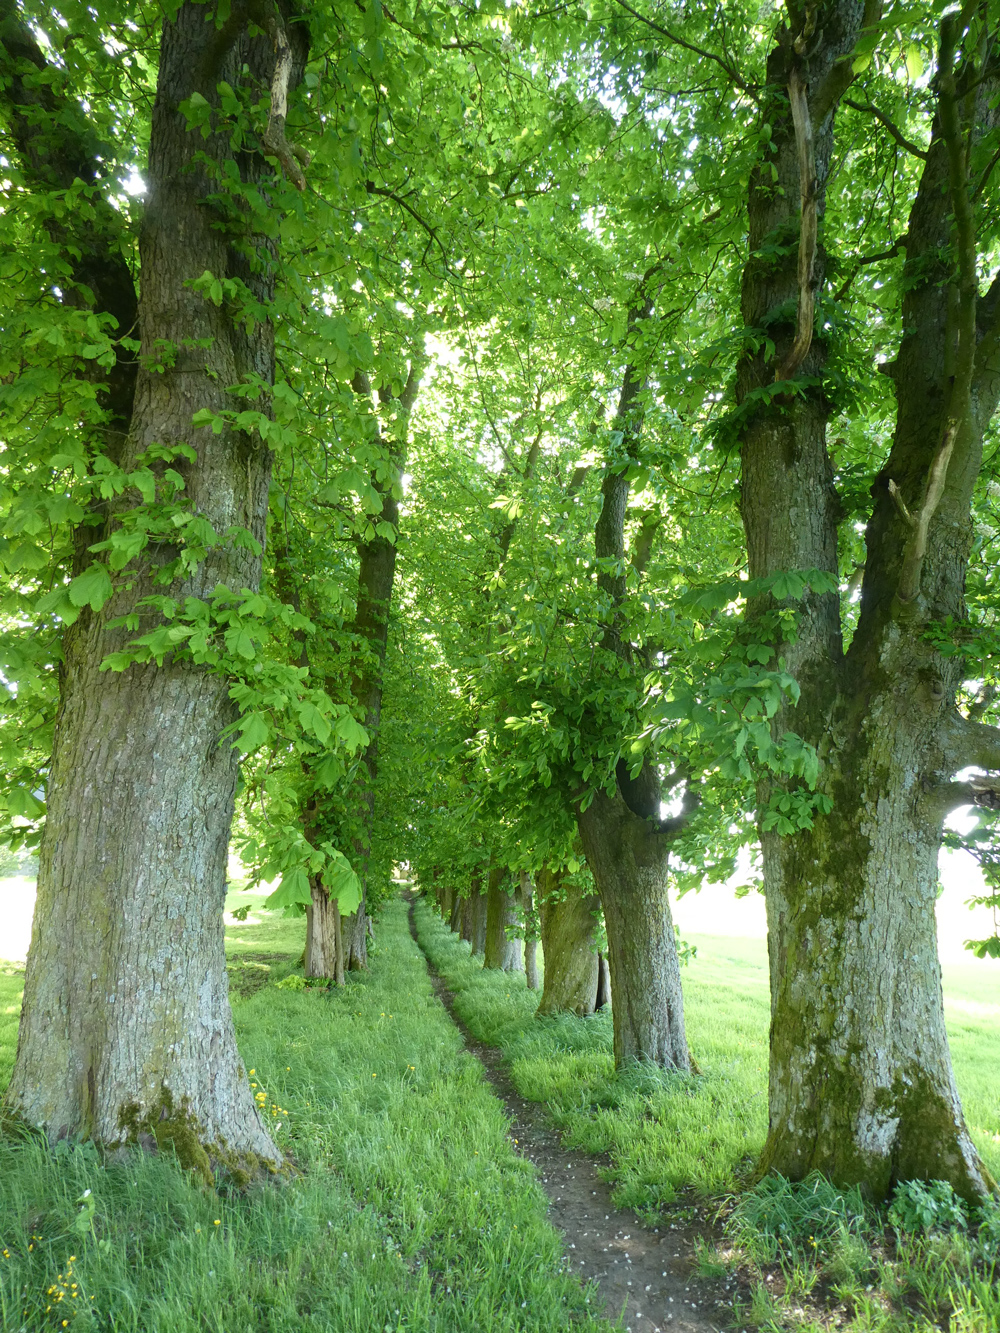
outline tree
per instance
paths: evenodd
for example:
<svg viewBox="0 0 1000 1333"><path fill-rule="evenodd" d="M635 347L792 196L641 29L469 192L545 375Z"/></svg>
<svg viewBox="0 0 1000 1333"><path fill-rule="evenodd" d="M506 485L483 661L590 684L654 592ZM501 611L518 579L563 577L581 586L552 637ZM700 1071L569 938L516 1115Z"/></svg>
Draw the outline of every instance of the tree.
<svg viewBox="0 0 1000 1333"><path fill-rule="evenodd" d="M836 593L816 590L806 598L790 641L771 628L770 640L800 684L799 703L777 711L774 731L791 726L822 755L815 822L782 838L766 816L799 783L763 778L758 795L768 912L772 1002L769 1136L760 1167L797 1179L818 1168L839 1183L862 1182L878 1197L905 1178L946 1179L966 1198L980 1197L993 1186L968 1137L953 1079L944 1026L934 915L942 821L947 810L976 796L953 777L968 764L996 770L1000 762L997 732L962 715L955 706L963 669L946 642L967 623L963 597L970 538L969 508L982 458L982 440L1000 394L997 316L1000 282L980 293L978 271L995 240L994 218L983 194L996 135L997 31L972 6L941 19L934 86L920 97L925 149L901 136L923 164L905 230L898 352L880 367L892 384L896 403L893 442L872 483L859 619L848 644ZM834 234L827 217L825 245L817 243L835 142L834 116L855 73L865 68L883 32L878 5L837 1L814 7L792 5L769 56L762 115L770 127L770 147L749 180L749 257L743 277L743 317L749 344L739 366L737 392L744 520L751 578L813 568L836 578L842 509L826 434L838 404L831 350L843 321L837 297L822 296ZM751 599L749 615L764 627L786 603L777 589ZM908 41L926 44L931 15L914 15ZM873 77L866 105L876 107L880 87Z"/></svg>
<svg viewBox="0 0 1000 1333"><path fill-rule="evenodd" d="M273 333L267 314L275 283L275 247L249 205L276 184L268 153L300 183L302 174L284 136L287 101L303 70L308 34L293 12L274 5L234 9L226 21L207 22L204 6L185 3L163 25L150 139L147 204L140 238L139 363L129 417L116 354L107 390L111 432L128 429L119 453L101 454L114 482L101 542L83 541L96 556L60 595L56 613L72 624L63 637L59 711L53 747L35 917L16 1061L4 1106L55 1137L78 1134L111 1144L138 1137L172 1145L186 1162L207 1174L211 1154L236 1169L280 1158L259 1117L237 1049L226 993L221 914L238 753L220 737L237 719L226 676L179 654L138 662L128 646L137 629L157 622L164 601L208 603L253 592L259 580L271 456L258 434L231 424L230 386L246 386L266 419L274 373ZM47 74L31 50L5 44L18 72L11 115L31 174L32 98L45 102ZM98 279L94 301L121 290L121 263L104 237L88 256ZM80 161L73 106L54 128L68 159ZM267 127L257 129L242 108L265 90L271 91ZM120 321L128 316L125 298L96 307ZM260 313L248 323L236 317L248 308ZM18 25L8 10L6 34Z"/></svg>

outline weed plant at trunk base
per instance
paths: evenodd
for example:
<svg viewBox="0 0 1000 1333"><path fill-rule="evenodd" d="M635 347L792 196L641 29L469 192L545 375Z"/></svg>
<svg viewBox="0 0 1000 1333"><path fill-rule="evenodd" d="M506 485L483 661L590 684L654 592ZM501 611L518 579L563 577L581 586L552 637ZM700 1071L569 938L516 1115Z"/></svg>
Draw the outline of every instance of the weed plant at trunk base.
<svg viewBox="0 0 1000 1333"><path fill-rule="evenodd" d="M288 1178L242 1191L206 1189L169 1157L134 1151L105 1162L92 1146L63 1143L50 1150L39 1137L6 1135L0 1140L0 1328L30 1331L66 1327L129 1333L303 1333L460 1333L609 1328L589 1313L597 1297L562 1270L560 1237L545 1219L546 1204L531 1167L516 1157L506 1137L507 1117L432 991L423 961L409 937L404 906L393 903L381 918L373 968L338 991L281 989L270 983L234 1005L242 1054L268 1125L297 1168ZM290 937L268 913L262 924L233 927L238 949L275 953L275 941ZM269 969L273 980L290 971L302 946L300 923L295 950ZM4 1009L11 1005L23 982L17 975L0 977ZM8 1050L0 1050L0 1069L9 1069ZM12 1041L13 1027L3 1026L0 1041Z"/></svg>

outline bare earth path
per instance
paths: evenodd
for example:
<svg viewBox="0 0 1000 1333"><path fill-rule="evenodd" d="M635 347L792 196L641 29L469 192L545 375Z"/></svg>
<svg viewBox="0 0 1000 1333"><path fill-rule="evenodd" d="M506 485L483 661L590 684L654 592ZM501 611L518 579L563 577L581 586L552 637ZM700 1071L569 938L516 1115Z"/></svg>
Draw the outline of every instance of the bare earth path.
<svg viewBox="0 0 1000 1333"><path fill-rule="evenodd" d="M550 1201L549 1219L564 1235L567 1264L582 1280L596 1281L609 1318L623 1317L623 1326L632 1333L718 1333L735 1327L732 1300L737 1293L732 1280L699 1278L694 1272L693 1249L708 1228L665 1218L660 1228L646 1228L632 1213L615 1208L608 1185L599 1177L596 1159L563 1147L553 1129L546 1124L541 1106L521 1099L504 1068L500 1052L475 1040L455 1013L452 995L425 955L435 992L462 1033L468 1050L480 1060L491 1085L513 1120L508 1134L519 1153L534 1164ZM412 896L408 895L410 931L418 944Z"/></svg>

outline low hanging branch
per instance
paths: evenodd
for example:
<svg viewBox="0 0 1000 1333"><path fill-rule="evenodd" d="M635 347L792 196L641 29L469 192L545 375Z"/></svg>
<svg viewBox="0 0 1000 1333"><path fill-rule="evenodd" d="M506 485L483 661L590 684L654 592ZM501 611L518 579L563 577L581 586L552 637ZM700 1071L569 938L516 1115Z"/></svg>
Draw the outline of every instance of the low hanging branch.
<svg viewBox="0 0 1000 1333"><path fill-rule="evenodd" d="M815 306L812 276L817 244L818 224L818 197L812 120L809 107L807 86L797 65L792 70L789 78L788 91L796 140L800 189L801 213L797 276L798 284L798 303L796 333L792 346L775 373L775 382L791 380L804 360L812 343Z"/></svg>

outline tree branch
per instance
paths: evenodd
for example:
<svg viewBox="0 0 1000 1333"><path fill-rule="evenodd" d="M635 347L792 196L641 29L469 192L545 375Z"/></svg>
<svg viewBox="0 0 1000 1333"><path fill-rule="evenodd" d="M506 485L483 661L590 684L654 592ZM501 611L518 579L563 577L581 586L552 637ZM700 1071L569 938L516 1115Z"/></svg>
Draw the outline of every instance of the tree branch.
<svg viewBox="0 0 1000 1333"><path fill-rule="evenodd" d="M743 79L736 69L721 57L715 53L694 45L670 30L639 13L623 0L614 0L619 6L644 25L664 37L675 45L716 64L723 70L734 85L757 102L758 98L757 90Z"/></svg>
<svg viewBox="0 0 1000 1333"><path fill-rule="evenodd" d="M306 183L303 168L309 166L309 155L302 149L289 143L285 134L289 91L295 81L295 55L288 37L279 6L275 4L270 7L265 19L265 30L270 38L275 52L275 65L271 83L271 103L268 122L263 135L263 144L278 160L287 177L298 190L304 190Z"/></svg>
<svg viewBox="0 0 1000 1333"><path fill-rule="evenodd" d="M942 19L939 52L940 120L942 137L948 154L949 182L958 265L957 300L954 321L948 319L950 339L957 348L942 440L929 469L924 498L905 550L896 598L905 607L918 598L930 523L944 493L948 469L960 428L970 420L971 393L976 354L977 256L973 209L968 187L967 139L963 129L955 72L958 30L957 17L953 12Z"/></svg>
<svg viewBox="0 0 1000 1333"><path fill-rule="evenodd" d="M928 155L927 151L920 148L902 134L893 121L878 108L870 104L866 105L845 97L843 100L845 105L860 112L872 115L877 120L886 128L895 142L907 152L926 162Z"/></svg>
<svg viewBox="0 0 1000 1333"><path fill-rule="evenodd" d="M811 114L815 127L821 126L827 115L838 105L847 89L855 79L853 64L857 41L851 50L835 63L812 99ZM879 23L882 11L882 0L867 0L858 33L859 38Z"/></svg>

